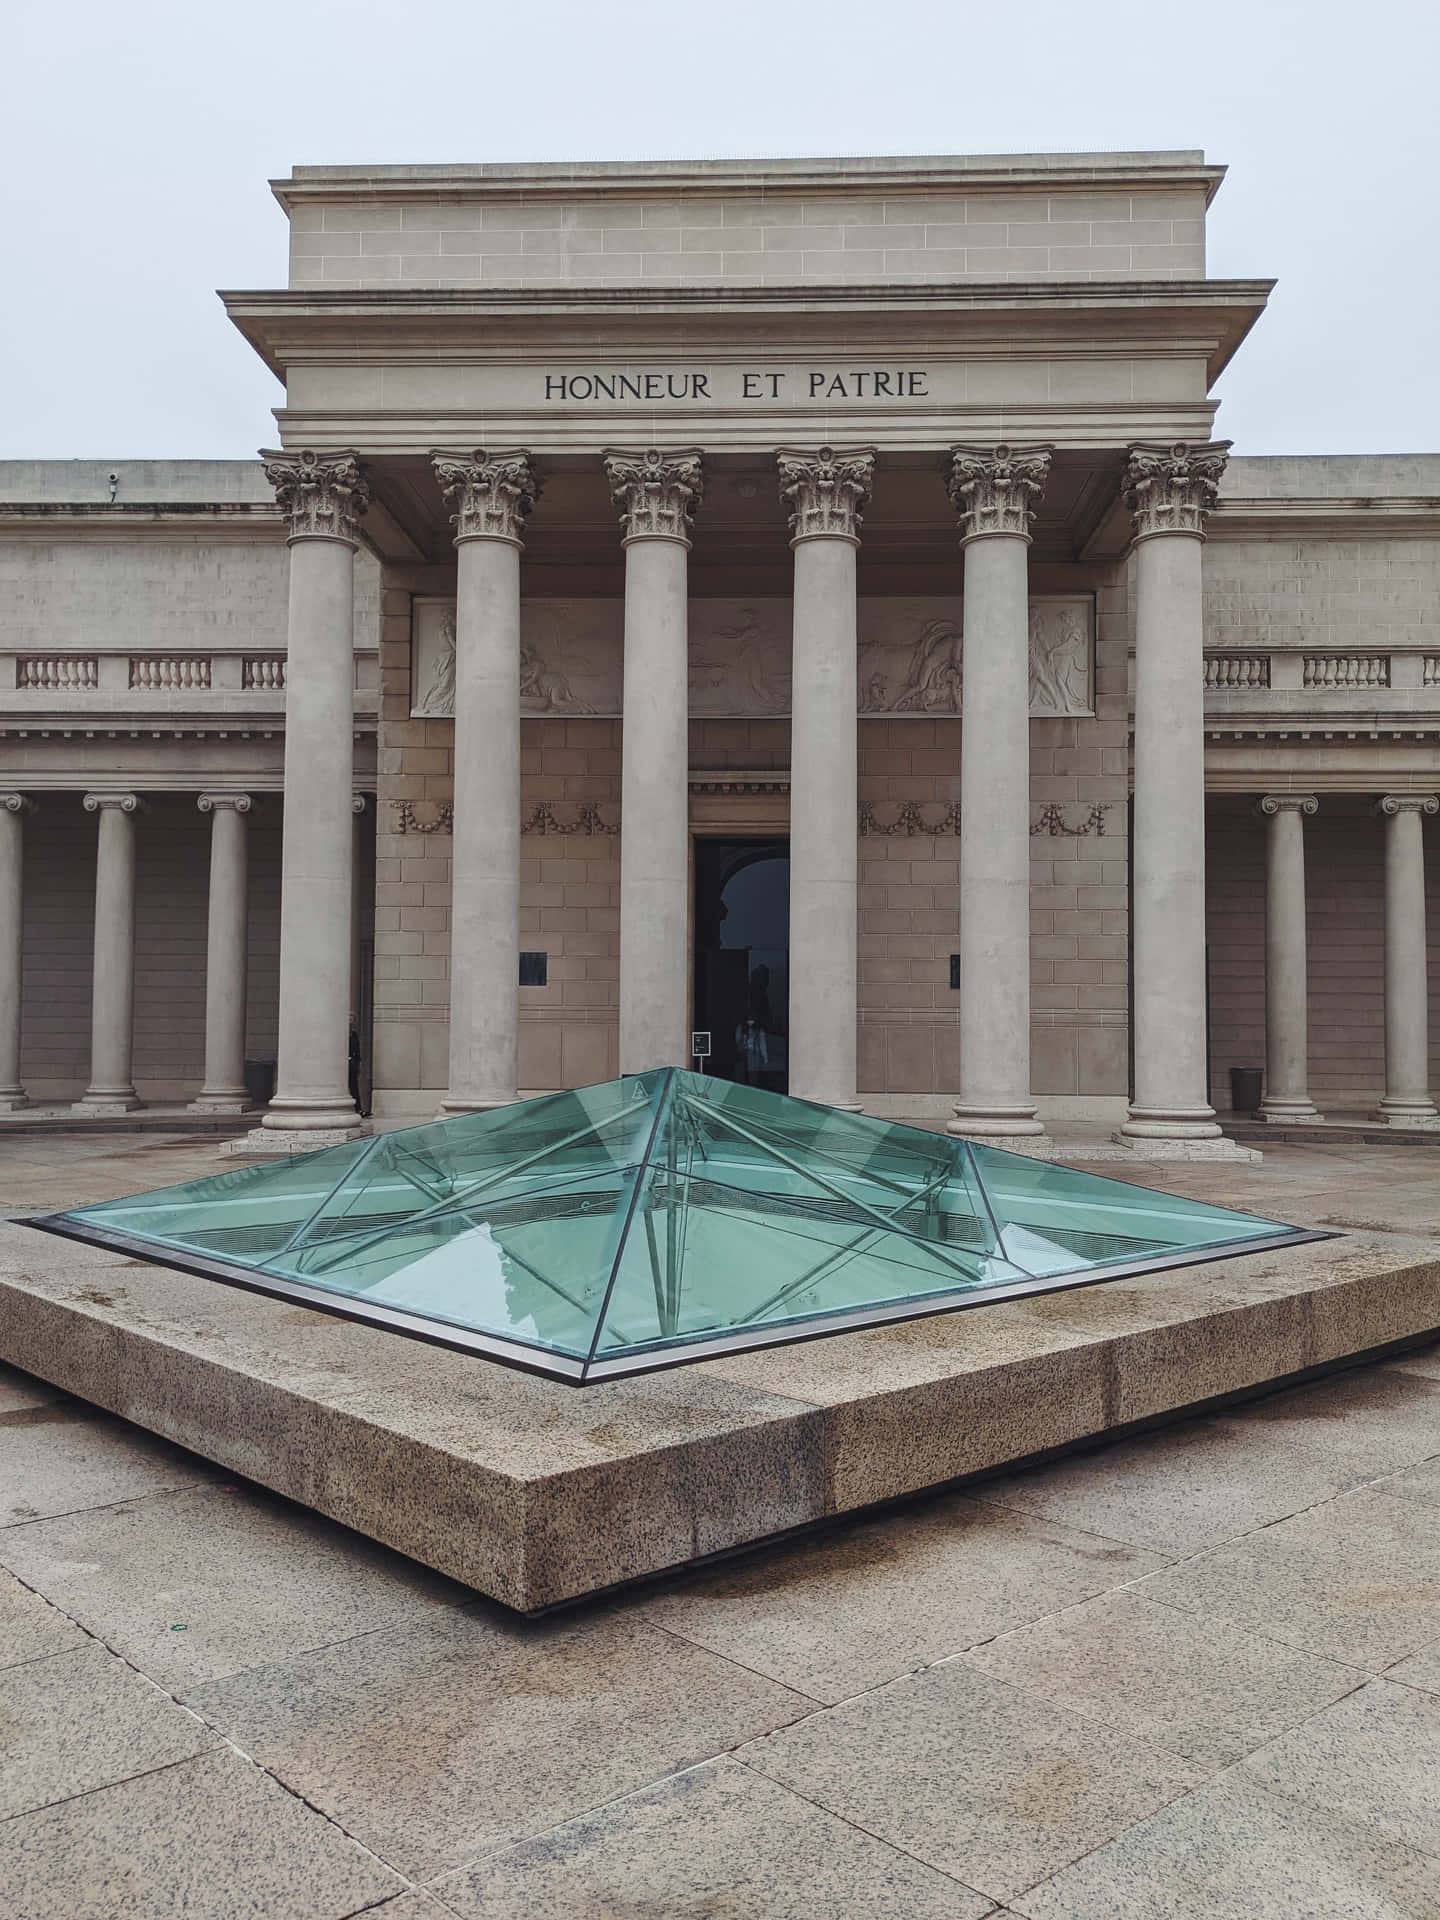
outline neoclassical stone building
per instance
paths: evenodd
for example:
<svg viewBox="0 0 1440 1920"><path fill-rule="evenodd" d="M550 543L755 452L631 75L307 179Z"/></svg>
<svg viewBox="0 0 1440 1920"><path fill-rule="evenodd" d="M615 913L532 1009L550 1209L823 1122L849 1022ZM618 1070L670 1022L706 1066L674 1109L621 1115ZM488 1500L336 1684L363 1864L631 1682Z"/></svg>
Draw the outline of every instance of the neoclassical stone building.
<svg viewBox="0 0 1440 1920"><path fill-rule="evenodd" d="M1433 1124L1426 847L1440 795L1440 456L1245 459L1215 435L1214 383L1263 311L1270 283L1205 277L1204 218L1223 171L1187 152L1075 157L301 169L274 188L292 223L289 289L224 295L236 327L286 384L276 447L254 463L0 463L0 1102L122 1112L142 1101L243 1109L246 1061L279 1060L265 1137L319 1143L359 1125L353 1087L377 1115L452 1113L674 1061L885 1114L952 1115L956 1131L1043 1148L1044 1125L1082 1101L1142 1152L1216 1152L1231 1067L1264 1064L1269 1118L1380 1111L1397 1125Z"/></svg>

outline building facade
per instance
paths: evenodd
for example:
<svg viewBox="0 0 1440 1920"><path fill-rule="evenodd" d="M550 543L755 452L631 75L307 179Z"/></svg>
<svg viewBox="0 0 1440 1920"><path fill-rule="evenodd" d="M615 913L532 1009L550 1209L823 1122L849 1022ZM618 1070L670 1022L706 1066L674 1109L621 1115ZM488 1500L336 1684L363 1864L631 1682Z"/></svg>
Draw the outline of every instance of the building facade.
<svg viewBox="0 0 1440 1920"><path fill-rule="evenodd" d="M0 463L0 1107L63 1103L112 1114L146 1101L243 1110L247 1062L279 1061L262 1133L271 1146L346 1137L360 1116L452 1114L673 1061L884 1114L949 1115L956 1132L1037 1148L1070 1102L1110 1115L1137 1152L1217 1153L1232 1066L1265 1067L1264 1113L1287 1122L1377 1109L1398 1126L1435 1124L1427 924L1440 908L1425 862L1440 796L1440 456L1247 459L1216 438L1213 384L1263 310L1269 283L1206 278L1203 226L1222 172L1191 152L1103 157L299 170L274 188L292 223L289 289L224 295L235 324L286 384L277 445L255 463Z"/></svg>

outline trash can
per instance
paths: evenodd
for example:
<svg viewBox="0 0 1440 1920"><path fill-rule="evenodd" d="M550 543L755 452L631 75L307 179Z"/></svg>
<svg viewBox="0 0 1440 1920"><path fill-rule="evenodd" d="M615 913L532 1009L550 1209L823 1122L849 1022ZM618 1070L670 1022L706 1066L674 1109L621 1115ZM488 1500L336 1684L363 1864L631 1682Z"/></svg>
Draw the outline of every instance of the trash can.
<svg viewBox="0 0 1440 1920"><path fill-rule="evenodd" d="M1256 1067L1232 1067L1230 1071L1231 1093L1231 1110L1236 1113L1253 1113L1259 1110L1262 1098L1263 1069Z"/></svg>
<svg viewBox="0 0 1440 1920"><path fill-rule="evenodd" d="M276 1076L276 1062L272 1060L246 1060L244 1064L244 1080L248 1102L251 1107L267 1107L274 1095Z"/></svg>

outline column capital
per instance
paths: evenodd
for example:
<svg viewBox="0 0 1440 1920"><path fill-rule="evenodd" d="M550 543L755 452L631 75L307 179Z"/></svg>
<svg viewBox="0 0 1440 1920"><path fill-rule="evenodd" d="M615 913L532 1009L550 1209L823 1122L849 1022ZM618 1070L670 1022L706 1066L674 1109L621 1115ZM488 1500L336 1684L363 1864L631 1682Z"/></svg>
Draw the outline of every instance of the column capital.
<svg viewBox="0 0 1440 1920"><path fill-rule="evenodd" d="M1385 794L1375 801L1371 812L1377 816L1393 816L1407 812L1433 815L1440 810L1440 798L1433 794Z"/></svg>
<svg viewBox="0 0 1440 1920"><path fill-rule="evenodd" d="M1128 447L1122 489L1132 516L1136 541L1158 534L1183 534L1203 539L1205 518L1217 503L1219 484L1225 468L1231 441L1204 443L1135 443Z"/></svg>
<svg viewBox="0 0 1440 1920"><path fill-rule="evenodd" d="M950 497L960 514L961 544L993 534L1029 539L1035 506L1044 490L1054 449L1047 445L1019 447L1002 443L988 446L958 445L951 448L947 487Z"/></svg>
<svg viewBox="0 0 1440 1920"><path fill-rule="evenodd" d="M101 792L85 792L82 802L84 809L88 812L116 810L128 815L147 812L149 808L138 794L127 792Z"/></svg>
<svg viewBox="0 0 1440 1920"><path fill-rule="evenodd" d="M0 811L23 816L37 812L36 803L20 792L6 791L0 793Z"/></svg>
<svg viewBox="0 0 1440 1920"><path fill-rule="evenodd" d="M355 452L323 454L308 450L260 450L266 478L274 488L280 510L290 521L289 539L324 538L339 540L355 548L359 542L359 521L370 504L370 490Z"/></svg>
<svg viewBox="0 0 1440 1920"><path fill-rule="evenodd" d="M359 816L365 813L368 803L368 797L364 794L356 794L352 797L351 806L352 815Z"/></svg>
<svg viewBox="0 0 1440 1920"><path fill-rule="evenodd" d="M688 545L693 516L703 497L702 453L698 448L667 452L656 448L634 451L605 449L603 458L614 501L622 510L621 520L625 530L622 545L639 538L666 538Z"/></svg>
<svg viewBox="0 0 1440 1920"><path fill-rule="evenodd" d="M1318 797L1312 794L1287 793L1266 794L1257 801L1255 810L1260 816L1272 817L1285 812L1295 812L1305 815L1314 815L1318 810Z"/></svg>
<svg viewBox="0 0 1440 1920"><path fill-rule="evenodd" d="M239 814L249 813L253 806L252 797L247 793L203 792L197 796L197 810L207 814L216 810L230 809Z"/></svg>
<svg viewBox="0 0 1440 1920"><path fill-rule="evenodd" d="M541 489L529 454L523 448L492 453L479 449L469 453L438 450L431 455L431 465L444 497L455 509L450 518L456 529L455 542L483 538L499 540L522 547L524 522L531 512Z"/></svg>
<svg viewBox="0 0 1440 1920"><path fill-rule="evenodd" d="M781 498L791 507L790 524L793 546L803 540L820 537L843 538L857 545L863 509L870 499L876 453L872 447L838 448L825 445L813 450L781 448L776 453Z"/></svg>

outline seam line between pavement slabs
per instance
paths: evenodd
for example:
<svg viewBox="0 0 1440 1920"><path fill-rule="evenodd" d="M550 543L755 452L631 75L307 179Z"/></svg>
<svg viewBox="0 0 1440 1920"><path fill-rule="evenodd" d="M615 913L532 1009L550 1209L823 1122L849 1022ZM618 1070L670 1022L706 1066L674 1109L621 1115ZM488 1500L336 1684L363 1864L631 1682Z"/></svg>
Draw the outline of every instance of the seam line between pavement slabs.
<svg viewBox="0 0 1440 1920"><path fill-rule="evenodd" d="M382 1866L406 1882L405 1891L412 1890L419 1884L345 1827L341 1821L311 1801L234 1741L222 1728L182 1700L136 1664L123 1652L52 1601L20 1576L7 1568L17 1583L55 1609L93 1643L101 1647L121 1664L190 1718L215 1735L220 1745L207 1750L212 1753L227 1749L255 1770L269 1778L286 1794L308 1808ZM42 1808L28 1809L0 1818L0 1828L12 1820L72 1803L158 1773L167 1772L206 1757L202 1752L152 1768L145 1768L116 1780L49 1802ZM16 1663L30 1666L31 1662Z"/></svg>

